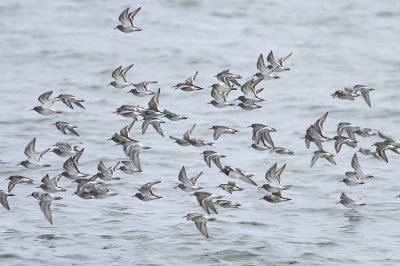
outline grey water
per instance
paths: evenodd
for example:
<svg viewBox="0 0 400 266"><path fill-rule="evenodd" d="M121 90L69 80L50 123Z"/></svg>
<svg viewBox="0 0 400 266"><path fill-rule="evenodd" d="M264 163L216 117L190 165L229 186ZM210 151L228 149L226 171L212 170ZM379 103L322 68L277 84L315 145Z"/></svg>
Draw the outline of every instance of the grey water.
<svg viewBox="0 0 400 266"><path fill-rule="evenodd" d="M22 175L35 179L35 185L18 184L13 191L17 195L9 198L10 212L0 206L0 265L262 265L394 265L400 263L400 213L399 202L400 184L398 170L400 156L388 151L389 163L359 155L359 161L366 173L376 176L359 187L348 187L339 182L351 168L350 161L356 149L345 146L335 157L336 167L321 159L310 169L313 146L308 151L302 138L308 126L328 111L324 129L326 136L334 137L339 121L377 129L395 138L400 138L399 55L400 2L396 1L260 1L46 1L21 0L0 2L0 41L0 189L6 190L8 175ZM161 124L165 137L161 137L150 127L142 136L140 122L133 125L132 136L152 148L140 153L143 172L129 176L119 171L120 180L106 183L119 195L101 200L84 200L72 194L76 188L70 180L60 179L67 192L57 194L64 199L52 203L53 225L46 222L36 199L25 196L39 190L40 179L46 174L54 176L60 173L65 159L52 154L46 154L43 161L52 165L48 169L31 170L15 165L25 159L24 148L36 136L36 150L44 150L59 141L82 141L85 151L80 161L82 172L95 174L100 159L108 166L126 158L121 148L106 140L131 121L112 112L124 103L147 107L148 97L142 99L126 93L129 89L117 89L107 85L115 67L135 64L127 75L129 81L157 80L150 90L161 88L160 107L189 117L185 120ZM272 204L259 200L266 192L234 179L245 190L231 195L215 187L230 180L214 166L208 169L200 153L207 148L183 147L174 144L167 136L179 137L196 122L193 136L212 141L212 125L225 125L240 130L239 134L221 136L211 149L226 155L221 161L223 165L239 167L253 174L255 182L262 186L266 171L275 163L288 165L282 175L282 183L294 186L283 195L293 199L286 203ZM227 68L247 79L257 72L256 61L261 52L266 57L271 49L278 58L293 52L286 64L291 70L280 74L280 79L262 82L259 87L265 88L260 97L266 99L261 109L247 111L234 107L219 109L207 104L211 99L209 86L217 81L214 75ZM220 209L215 222L208 222L209 240L202 236L191 221L181 218L188 213L203 211L193 196L176 188L179 170L184 164L189 176L205 171L197 182L203 189L243 205L238 209ZM28 110L39 104L37 96L51 89L54 97L62 93L72 94L85 99L86 110L56 104L63 114L47 117ZM253 123L266 124L279 130L271 134L276 145L294 150L294 156L251 150L251 130L247 127ZM331 99L333 91L362 83L376 89L370 93L372 109L360 97L353 101ZM132 10L141 6L141 10L135 18L135 24L144 31L127 34L112 29L119 24L118 16L127 6ZM146 202L131 197L143 183L162 180L153 190L163 199ZM190 92L176 91L172 87L199 70L196 84L206 88L202 91ZM77 124L80 137L62 134L53 125L57 120ZM355 211L337 203L342 192L367 204ZM359 147L370 147L379 137L360 139ZM326 150L334 153L333 142L323 144ZM238 90L228 97L233 100L241 94Z"/></svg>

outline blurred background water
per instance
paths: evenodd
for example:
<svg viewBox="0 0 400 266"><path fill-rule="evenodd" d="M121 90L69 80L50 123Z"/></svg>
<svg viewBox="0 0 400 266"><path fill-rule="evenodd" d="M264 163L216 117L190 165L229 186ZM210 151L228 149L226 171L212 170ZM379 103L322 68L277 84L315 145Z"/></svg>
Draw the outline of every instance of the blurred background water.
<svg viewBox="0 0 400 266"><path fill-rule="evenodd" d="M144 172L130 176L120 173L121 180L107 183L119 195L103 200L84 200L72 194L76 187L68 180L60 179L67 192L58 194L64 199L52 204L54 226L45 220L35 199L25 196L37 190L31 185L17 185L9 199L10 211L0 207L0 264L5 265L100 265L150 264L155 265L279 265L284 264L323 265L333 264L394 265L400 262L399 247L400 223L398 168L400 157L388 151L389 163L359 155L363 170L376 177L357 187L348 187L339 182L351 168L350 161L356 150L346 146L336 157L337 165L333 166L323 159L309 168L314 146L308 151L301 138L307 127L329 110L324 133L332 138L340 121L382 130L387 135L399 137L399 33L400 3L396 1L153 1L45 1L22 0L0 2L1 55L0 96L0 179L17 174L33 178L37 186L45 173L54 176L61 172L64 159L47 153L43 160L53 166L47 169L31 170L14 165L25 159L24 148L33 137L37 137L36 149L40 151L60 141L82 141L85 151L80 161L82 172L95 174L100 160L109 165L126 158L121 147L105 141L131 121L112 112L123 104L147 106L148 98L139 98L107 85L112 80L111 73L117 66L135 65L127 74L128 81L158 80L151 90L161 88L160 107L188 116L188 120L163 123L164 139L151 128L142 136L139 122L132 129L132 136L153 148L140 154ZM286 63L292 70L281 74L281 79L260 83L266 89L259 95L267 100L261 109L246 111L235 107L219 109L207 104L212 99L208 89L196 92L175 91L172 87L198 71L197 85L207 87L216 82L215 74L226 68L247 78L257 72L256 61L261 52L266 57L271 49L277 58L294 52ZM237 135L222 135L212 149L226 155L221 164L239 167L255 175L254 180L259 184L265 183L264 174L275 162L288 164L281 181L294 186L284 194L293 201L273 205L259 199L266 193L237 180L245 190L231 195L215 187L230 180L215 167L207 168L200 154L205 148L182 147L172 143L168 136L180 136L196 122L193 136L212 141L211 126L221 124L241 130ZM239 210L219 209L216 221L208 223L209 239L203 238L193 223L181 217L192 212L203 212L193 195L177 189L179 169L184 165L190 177L204 170L197 184L205 190L243 204ZM53 97L64 92L84 98L86 110L57 105L64 114L46 117L28 110L39 104L36 97L47 90L54 90ZM279 130L271 135L275 144L294 150L295 157L251 150L251 131L246 127L253 123L264 123ZM368 107L360 96L355 102L332 99L330 93L354 84L364 84L377 89L371 93L372 108ZM141 10L135 18L135 24L145 30L135 33L125 34L113 29L117 24L119 13L127 7L132 10L140 6ZM164 199L144 203L132 197L141 185L154 180L162 180L153 190ZM353 211L336 204L342 191L368 205ZM62 135L52 124L58 120L77 124L81 137ZM368 147L380 138L360 139L359 146ZM333 143L326 143L324 149L334 153ZM0 180L0 189L7 189L7 181ZM239 96L240 92L233 92L229 99Z"/></svg>

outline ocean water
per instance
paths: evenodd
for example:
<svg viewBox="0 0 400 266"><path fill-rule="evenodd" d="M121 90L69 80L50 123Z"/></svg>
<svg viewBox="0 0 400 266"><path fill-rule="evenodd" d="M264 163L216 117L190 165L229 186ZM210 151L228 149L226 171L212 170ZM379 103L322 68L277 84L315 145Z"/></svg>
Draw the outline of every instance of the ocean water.
<svg viewBox="0 0 400 266"><path fill-rule="evenodd" d="M340 182L351 169L350 162L356 149L345 146L335 158L337 166L320 159L312 169L310 163L315 146L308 150L302 138L308 126L325 113L329 112L324 128L325 134L333 138L338 122L351 122L360 126L378 129L394 138L399 137L400 109L399 85L399 34L400 5L398 1L157 1L20 1L0 2L1 55L0 98L0 188L6 191L8 175L22 175L35 179L34 185L18 184L13 191L17 196L9 197L10 211L0 207L0 265L288 265L395 265L400 263L399 247L400 221L398 168L400 156L388 151L389 163L358 155L362 168L374 177L361 186L349 187ZM69 180L61 179L61 184L68 192L58 193L64 199L52 203L53 226L46 221L35 199L25 197L35 191L45 173L54 176L60 173L65 159L50 153L43 158L52 167L31 171L15 164L25 159L24 148L33 137L37 137L36 150L44 150L59 141L82 141L85 151L80 161L81 171L95 175L100 159L108 166L126 158L121 148L106 140L131 121L112 112L125 103L147 107L149 97L139 98L107 85L112 80L111 72L120 65L125 66L134 63L127 75L129 81L158 80L150 89L161 88L160 107L188 116L187 120L162 123L165 138L160 137L150 126L143 136L140 122L132 127L132 136L152 148L140 153L143 172L130 176L119 172L120 179L106 184L119 195L101 200L84 200L72 194L76 188ZM281 182L294 186L283 195L293 199L287 203L272 204L259 200L266 192L234 179L245 190L231 195L215 187L230 180L214 166L207 168L200 153L207 148L183 147L174 144L167 136L180 136L195 123L194 137L212 140L211 125L226 125L241 131L234 135L222 135L212 149L226 155L221 161L223 165L239 167L255 175L254 180L260 185L266 182L265 173L274 163L287 164ZM247 111L234 107L219 109L207 104L211 99L209 86L217 81L214 75L227 68L247 79L257 72L256 62L260 52L266 56L271 49L278 58L293 52L286 64L291 68L277 80L262 82L259 87L266 88L259 95L266 100L261 109ZM188 213L203 212L195 197L176 188L179 170L184 165L189 176L205 171L197 183L205 191L215 193L243 205L238 209L218 209L217 220L207 224L210 237L206 239L197 230L194 223L183 218ZM28 110L39 104L37 96L51 89L54 96L65 93L84 98L86 110L56 104L63 114L45 117ZM255 151L251 147L251 123L266 124L279 130L271 134L276 145L294 150L294 156ZM376 89L371 94L372 109L360 97L353 101L332 99L330 93L354 84L364 84ZM135 18L135 24L145 30L140 32L125 34L113 29L117 25L119 13L127 7L132 10L140 6L141 10ZM162 180L153 190L163 199L146 202L131 197L143 183ZM194 92L175 91L172 86L184 80L198 70L196 84L206 89ZM368 205L354 211L336 203L342 192ZM53 125L57 120L77 124L80 137L61 134ZM379 137L360 139L359 146L369 148ZM323 144L326 150L334 152L333 142ZM232 100L240 95L239 90L228 97Z"/></svg>

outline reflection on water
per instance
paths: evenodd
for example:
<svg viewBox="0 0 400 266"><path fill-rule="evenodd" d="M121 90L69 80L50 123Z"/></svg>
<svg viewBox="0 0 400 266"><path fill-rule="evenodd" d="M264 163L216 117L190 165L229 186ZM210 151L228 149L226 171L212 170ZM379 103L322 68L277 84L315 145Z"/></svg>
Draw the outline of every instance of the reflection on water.
<svg viewBox="0 0 400 266"><path fill-rule="evenodd" d="M344 218L347 220L346 224L347 225L340 227L344 229L344 232L349 233L354 233L358 231L357 228L359 225L361 221L363 216L358 210L354 209L348 209L344 214Z"/></svg>

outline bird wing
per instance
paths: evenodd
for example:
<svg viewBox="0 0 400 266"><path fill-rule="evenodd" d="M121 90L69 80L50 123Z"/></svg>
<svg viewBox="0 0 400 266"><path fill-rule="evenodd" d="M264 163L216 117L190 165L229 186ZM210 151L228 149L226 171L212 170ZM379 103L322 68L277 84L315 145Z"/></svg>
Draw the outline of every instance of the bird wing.
<svg viewBox="0 0 400 266"><path fill-rule="evenodd" d="M211 157L211 159L217 167L221 170L223 169L222 165L221 165L219 157ZM211 162L210 165L211 167Z"/></svg>
<svg viewBox="0 0 400 266"><path fill-rule="evenodd" d="M337 132L338 136L341 136L344 129L346 127L350 125L351 124L346 122L342 122L338 124Z"/></svg>
<svg viewBox="0 0 400 266"><path fill-rule="evenodd" d="M211 209L215 214L219 214L218 213L213 203L211 198L208 197L203 200L203 201L205 205L206 205L208 209Z"/></svg>
<svg viewBox="0 0 400 266"><path fill-rule="evenodd" d="M120 14L119 19L119 20L124 27L129 27L131 26L131 22L128 15L129 9L130 8L127 8Z"/></svg>
<svg viewBox="0 0 400 266"><path fill-rule="evenodd" d="M291 53L286 56L283 57L278 60L279 63L283 66L285 60L289 58L293 53L292 51Z"/></svg>
<svg viewBox="0 0 400 266"><path fill-rule="evenodd" d="M342 193L340 197L341 200L344 200L348 202L354 202L354 200L349 197L344 193Z"/></svg>
<svg viewBox="0 0 400 266"><path fill-rule="evenodd" d="M54 177L50 180L53 185L57 187L58 187L59 181L63 176L64 175L60 174Z"/></svg>
<svg viewBox="0 0 400 266"><path fill-rule="evenodd" d="M356 172L360 174L364 174L364 172L362 170L357 157L356 152L353 157L351 162L351 166L355 169Z"/></svg>
<svg viewBox="0 0 400 266"><path fill-rule="evenodd" d="M314 142L318 148L318 149L322 151L323 150L322 143L320 142Z"/></svg>
<svg viewBox="0 0 400 266"><path fill-rule="evenodd" d="M121 73L125 80L126 80L126 74L131 68L134 64L132 64L128 66L123 69L121 69Z"/></svg>
<svg viewBox="0 0 400 266"><path fill-rule="evenodd" d="M369 95L369 91L361 91L362 96L369 107L371 107L371 104Z"/></svg>
<svg viewBox="0 0 400 266"><path fill-rule="evenodd" d="M119 66L119 67L115 69L112 73L112 77L114 78L117 83L125 83L126 81L125 77L123 76L121 72L122 66Z"/></svg>
<svg viewBox="0 0 400 266"><path fill-rule="evenodd" d="M69 98L65 98L61 100L63 101L62 102L66 105L71 109L74 109Z"/></svg>
<svg viewBox="0 0 400 266"><path fill-rule="evenodd" d="M53 103L52 102L49 98L53 92L54 91L50 91L46 92L42 94L38 97L38 101L42 104L43 107L51 108L53 107Z"/></svg>
<svg viewBox="0 0 400 266"><path fill-rule="evenodd" d="M329 156L327 159L331 164L336 165L336 163L333 157L334 156Z"/></svg>
<svg viewBox="0 0 400 266"><path fill-rule="evenodd" d="M197 71L193 74L194 75L185 80L185 83L188 85L190 85L194 86L196 84L194 83L196 78L198 74L198 71Z"/></svg>
<svg viewBox="0 0 400 266"><path fill-rule="evenodd" d="M227 130L227 128L223 127L216 127L214 130L213 136L214 140L217 140L223 132Z"/></svg>
<svg viewBox="0 0 400 266"><path fill-rule="evenodd" d="M266 172L265 179L270 183L276 183L276 174L277 170L276 172L277 163L276 163Z"/></svg>
<svg viewBox="0 0 400 266"><path fill-rule="evenodd" d="M146 131L148 127L151 123L153 119L145 119L142 124L142 133L143 135Z"/></svg>
<svg viewBox="0 0 400 266"><path fill-rule="evenodd" d="M220 92L216 89L213 88L211 91L211 96L215 99L217 103L226 103L227 99L226 98L226 94Z"/></svg>
<svg viewBox="0 0 400 266"><path fill-rule="evenodd" d="M275 59L273 55L273 54L272 50L271 50L267 57L267 61L274 67L279 66L279 64Z"/></svg>
<svg viewBox="0 0 400 266"><path fill-rule="evenodd" d="M67 128L70 132L77 136L79 136L79 134L75 131L73 127L68 127L70 128ZM74 127L76 127L75 125Z"/></svg>
<svg viewBox="0 0 400 266"><path fill-rule="evenodd" d="M48 174L46 174L41 180L41 182L47 186L54 186L50 179Z"/></svg>
<svg viewBox="0 0 400 266"><path fill-rule="evenodd" d="M266 132L262 132L261 137L262 135L262 140L266 140L272 147L275 147L272 139L271 136L270 136L268 131L264 131ZM263 142L264 144L264 141Z"/></svg>
<svg viewBox="0 0 400 266"><path fill-rule="evenodd" d="M131 26L134 26L134 18L136 15L141 9L141 7L140 7L136 9L130 13L128 15L130 22Z"/></svg>
<svg viewBox="0 0 400 266"><path fill-rule="evenodd" d="M119 166L120 162L121 161L117 161L114 165L109 168L109 170L112 175L114 175L117 167Z"/></svg>
<svg viewBox="0 0 400 266"><path fill-rule="evenodd" d="M195 224L197 228L200 232L202 234L207 238L209 237L208 235L208 231L206 226L206 222L204 221L200 221L202 222L195 222Z"/></svg>
<svg viewBox="0 0 400 266"><path fill-rule="evenodd" d="M38 153L37 154L38 157L40 162L42 161L42 156L49 151L50 151L50 148L47 149Z"/></svg>
<svg viewBox="0 0 400 266"><path fill-rule="evenodd" d="M257 67L260 71L262 73L268 73L268 75L271 71L266 67L264 59L262 54L261 53L257 61Z"/></svg>
<svg viewBox="0 0 400 266"><path fill-rule="evenodd" d="M218 73L215 77L217 77L217 79L225 83L226 74L230 73L229 72L229 69L226 69Z"/></svg>
<svg viewBox="0 0 400 266"><path fill-rule="evenodd" d="M40 200L39 204L42 212L48 221L52 224L52 216L50 208L51 202L52 201L46 200Z"/></svg>
<svg viewBox="0 0 400 266"><path fill-rule="evenodd" d="M86 108L79 102L83 102L83 100L79 101L74 101L74 105L75 104L81 108L84 109Z"/></svg>
<svg viewBox="0 0 400 266"><path fill-rule="evenodd" d="M67 159L63 165L63 168L71 175L75 175L80 172L79 171L78 166L74 160L73 157L71 157Z"/></svg>
<svg viewBox="0 0 400 266"><path fill-rule="evenodd" d="M77 154L72 157L73 159L73 160L77 166L77 167L79 166L79 162L78 162L82 154L83 154L84 148L82 148Z"/></svg>
<svg viewBox="0 0 400 266"><path fill-rule="evenodd" d="M324 134L322 134L323 128L323 124L325 121L329 112L326 112L323 116L314 123L314 127L321 136Z"/></svg>
<svg viewBox="0 0 400 266"><path fill-rule="evenodd" d="M139 170L137 171L142 171L141 168L139 157L139 150L134 150L136 151L131 152L129 155L130 158L135 167Z"/></svg>
<svg viewBox="0 0 400 266"><path fill-rule="evenodd" d="M382 132L378 131L378 133L379 137L380 137L391 142L392 142L396 141L392 138L388 136L383 134Z"/></svg>
<svg viewBox="0 0 400 266"><path fill-rule="evenodd" d="M281 182L280 180L282 178L280 177L286 166L286 164L285 164L275 172L276 178L277 181L280 186Z"/></svg>
<svg viewBox="0 0 400 266"><path fill-rule="evenodd" d="M162 131L160 122L154 122L156 123L151 123L153 127L156 131L158 133L163 137L164 137L163 131Z"/></svg>
<svg viewBox="0 0 400 266"><path fill-rule="evenodd" d="M350 138L354 140L356 140L355 134L355 130L357 129L351 128L346 128L346 131L349 137Z"/></svg>
<svg viewBox="0 0 400 266"><path fill-rule="evenodd" d="M256 184L249 176L244 176L242 180L253 185L257 186L257 182Z"/></svg>
<svg viewBox="0 0 400 266"><path fill-rule="evenodd" d="M261 140L261 135L263 128L256 130L254 127L253 131L253 135L252 138L256 144L259 144Z"/></svg>
<svg viewBox="0 0 400 266"><path fill-rule="evenodd" d="M98 169L102 174L106 175L110 175L109 169L106 167L102 161L100 161L98 165Z"/></svg>
<svg viewBox="0 0 400 266"><path fill-rule="evenodd" d="M346 140L346 138L340 139L342 138L338 138L335 142L334 146L335 146L336 153L339 153L343 144Z"/></svg>
<svg viewBox="0 0 400 266"><path fill-rule="evenodd" d="M140 192L145 196L155 196L153 192L152 191L152 186L156 184L161 183L161 181L153 181L155 182L150 182L145 184L140 188Z"/></svg>
<svg viewBox="0 0 400 266"><path fill-rule="evenodd" d="M180 181L184 184L188 186L193 186L192 182L188 179L185 168L183 165L178 175L178 177L179 181Z"/></svg>
<svg viewBox="0 0 400 266"><path fill-rule="evenodd" d="M211 167L211 155L214 154L210 152L212 151L205 151L203 154L203 158L206 163L206 164L210 169Z"/></svg>
<svg viewBox="0 0 400 266"><path fill-rule="evenodd" d="M39 156L38 158L36 151L35 153L35 148L36 138L33 138L28 144L25 149L25 154L28 158L29 161L39 162Z"/></svg>
<svg viewBox="0 0 400 266"><path fill-rule="evenodd" d="M204 200L211 195L210 193L206 192L198 192L193 195L195 195L200 206L204 209L206 213L210 214L210 212L207 205L205 204Z"/></svg>
<svg viewBox="0 0 400 266"><path fill-rule="evenodd" d="M183 139L187 141L191 140L191 136L192 132L194 129L196 125L196 122L192 127L192 128L185 132L184 136L183 134Z"/></svg>
<svg viewBox="0 0 400 266"><path fill-rule="evenodd" d="M7 199L7 196L1 196L0 198L0 202L7 210L11 210L10 209Z"/></svg>
<svg viewBox="0 0 400 266"><path fill-rule="evenodd" d="M64 134L66 134L65 127L64 129L65 123L63 122L56 122L56 124L55 124L57 128L58 129Z"/></svg>
<svg viewBox="0 0 400 266"><path fill-rule="evenodd" d="M21 182L21 178L14 178L10 180L8 186L8 193L10 193L16 185L17 184L20 182Z"/></svg>
<svg viewBox="0 0 400 266"><path fill-rule="evenodd" d="M379 156L386 162L388 162L387 155L386 157L385 149L380 149L376 148L378 149L376 150Z"/></svg>
<svg viewBox="0 0 400 266"><path fill-rule="evenodd" d="M241 86L241 90L244 94L245 97L250 98L257 98L256 92L255 92L254 88L256 84L254 83L258 80L254 81L253 79L251 79L245 83ZM258 85L258 82L257 83Z"/></svg>
<svg viewBox="0 0 400 266"><path fill-rule="evenodd" d="M314 153L313 157L312 158L310 167L313 167L316 162L320 156L323 154L321 153Z"/></svg>
<svg viewBox="0 0 400 266"><path fill-rule="evenodd" d="M195 176L193 176L190 180L193 186L197 184L196 183L198 179L203 173L203 171L200 172L200 173Z"/></svg>
<svg viewBox="0 0 400 266"><path fill-rule="evenodd" d="M159 102L160 88L159 88L156 93L150 100L148 104L149 109L154 111L159 112Z"/></svg>
<svg viewBox="0 0 400 266"><path fill-rule="evenodd" d="M137 119L134 119L132 122L120 130L120 135L128 139L130 139L130 131L132 127Z"/></svg>

